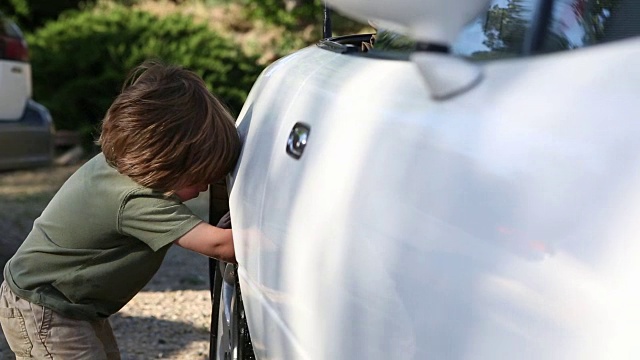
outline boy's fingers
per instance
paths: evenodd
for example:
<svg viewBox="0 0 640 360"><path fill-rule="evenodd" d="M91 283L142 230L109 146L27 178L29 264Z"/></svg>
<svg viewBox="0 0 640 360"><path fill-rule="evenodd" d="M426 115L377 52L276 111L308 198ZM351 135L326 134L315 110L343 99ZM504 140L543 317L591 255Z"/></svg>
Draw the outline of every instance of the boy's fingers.
<svg viewBox="0 0 640 360"><path fill-rule="evenodd" d="M230 212L227 212L219 221L216 227L226 229L232 229L231 222Z"/></svg>

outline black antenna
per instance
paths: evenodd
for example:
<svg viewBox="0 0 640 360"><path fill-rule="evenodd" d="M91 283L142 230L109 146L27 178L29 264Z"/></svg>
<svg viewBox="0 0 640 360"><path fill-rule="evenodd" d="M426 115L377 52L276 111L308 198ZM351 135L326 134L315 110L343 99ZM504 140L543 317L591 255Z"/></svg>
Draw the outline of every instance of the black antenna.
<svg viewBox="0 0 640 360"><path fill-rule="evenodd" d="M332 37L332 31L331 14L331 10L327 5L327 4L326 0L324 2L324 12L323 33L323 39L327 39Z"/></svg>

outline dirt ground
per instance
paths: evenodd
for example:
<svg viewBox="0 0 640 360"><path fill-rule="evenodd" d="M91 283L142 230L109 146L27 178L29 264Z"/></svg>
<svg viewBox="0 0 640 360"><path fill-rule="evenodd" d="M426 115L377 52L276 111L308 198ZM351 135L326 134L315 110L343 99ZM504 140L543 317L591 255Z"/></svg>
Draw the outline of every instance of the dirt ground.
<svg viewBox="0 0 640 360"><path fill-rule="evenodd" d="M30 230L34 221L39 215L60 186L79 165L42 168L32 170L0 171L0 266L4 266L5 262L15 251Z"/></svg>
<svg viewBox="0 0 640 360"><path fill-rule="evenodd" d="M170 250L161 268L148 285L128 304L110 319L124 360L169 359L183 360L208 359L211 303L208 287L208 258L174 246ZM31 229L33 223L61 185L80 165L0 172L0 269L6 263ZM206 219L208 206L208 194L204 193L198 198L187 202L196 214ZM0 360L15 360L0 330Z"/></svg>

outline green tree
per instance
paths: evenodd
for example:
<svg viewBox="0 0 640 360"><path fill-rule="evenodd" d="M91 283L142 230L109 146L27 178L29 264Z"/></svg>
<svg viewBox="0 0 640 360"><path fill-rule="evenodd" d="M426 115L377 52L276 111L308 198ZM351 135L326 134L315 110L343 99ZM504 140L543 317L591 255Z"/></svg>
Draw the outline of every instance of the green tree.
<svg viewBox="0 0 640 360"><path fill-rule="evenodd" d="M483 43L492 50L508 53L520 53L523 44L528 21L527 20L530 16L530 10L525 7L525 0L509 0L505 8L494 5L487 13L484 30L487 40Z"/></svg>
<svg viewBox="0 0 640 360"><path fill-rule="evenodd" d="M0 3L0 10L17 22L20 27L25 31L32 31L46 23L48 21L57 19L60 14L68 10L78 9L93 2L90 0L57 0L53 1L31 0L7 0L9 1Z"/></svg>
<svg viewBox="0 0 640 360"><path fill-rule="evenodd" d="M197 72L205 81L213 92L235 112L239 111L251 86L261 70L254 58L244 54L235 43L182 15L172 15L162 18L140 11L132 11L124 7L118 6L109 11L95 11L73 12L63 15L58 21L50 22L28 37L32 56L34 98L48 107L52 114L57 128L79 130L86 134L92 133L119 91L128 71L145 60L152 58L183 66Z"/></svg>
<svg viewBox="0 0 640 360"><path fill-rule="evenodd" d="M0 3L0 9L4 14L17 21L18 16L27 16L29 13L29 5L27 0L7 0L9 1Z"/></svg>
<svg viewBox="0 0 640 360"><path fill-rule="evenodd" d="M314 28L313 33L318 36L313 39L317 40L322 33L322 26L324 18L324 12L325 4L324 0L238 0L244 5L247 15L250 19L265 21L275 25L282 26L299 37L301 32ZM332 12L332 23L335 34L350 34L360 32L365 28L370 28L367 24L363 24L345 17L336 12Z"/></svg>
<svg viewBox="0 0 640 360"><path fill-rule="evenodd" d="M292 3L282 0L241 0L246 9L247 13L251 18L264 20L273 24L284 26L289 29L293 29L298 28L307 24L312 23L322 16L323 2L320 0L308 0L295 2L295 6L287 5Z"/></svg>

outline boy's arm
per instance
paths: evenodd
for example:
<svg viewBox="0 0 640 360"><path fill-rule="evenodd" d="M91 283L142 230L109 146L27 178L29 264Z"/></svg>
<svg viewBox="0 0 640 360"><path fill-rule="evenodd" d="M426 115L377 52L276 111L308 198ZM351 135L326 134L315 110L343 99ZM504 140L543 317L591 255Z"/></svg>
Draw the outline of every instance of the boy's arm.
<svg viewBox="0 0 640 360"><path fill-rule="evenodd" d="M175 244L184 248L200 253L204 255L222 260L226 262L237 263L235 255L232 232L230 229L222 229L211 225L205 222L202 222L194 227L194 228L178 239L174 241Z"/></svg>

